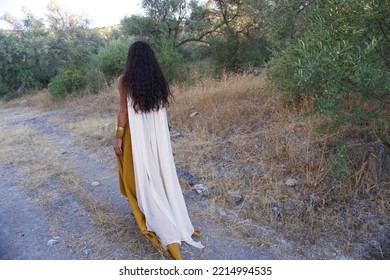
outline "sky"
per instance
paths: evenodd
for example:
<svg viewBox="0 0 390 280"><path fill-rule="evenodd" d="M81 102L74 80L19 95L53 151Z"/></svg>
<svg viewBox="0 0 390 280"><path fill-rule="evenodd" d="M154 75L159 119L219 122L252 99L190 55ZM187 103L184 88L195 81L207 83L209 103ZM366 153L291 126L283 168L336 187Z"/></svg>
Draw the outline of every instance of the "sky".
<svg viewBox="0 0 390 280"><path fill-rule="evenodd" d="M141 4L142 0L96 0L55 0L64 8L74 13L84 15L92 21L90 27L101 27L119 24L122 18L134 14L142 14ZM20 19L23 17L22 8L24 6L30 9L33 14L34 15L39 18L46 18L45 14L47 11L46 7L50 0L0 0L0 17L6 12L11 14ZM2 20L0 20L0 29L5 29L10 28L8 24Z"/></svg>

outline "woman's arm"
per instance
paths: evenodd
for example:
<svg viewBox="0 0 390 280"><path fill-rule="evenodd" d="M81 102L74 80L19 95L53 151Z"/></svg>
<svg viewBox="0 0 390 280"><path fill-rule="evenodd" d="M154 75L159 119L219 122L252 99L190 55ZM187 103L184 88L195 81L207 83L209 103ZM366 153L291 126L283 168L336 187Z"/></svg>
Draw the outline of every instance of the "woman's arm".
<svg viewBox="0 0 390 280"><path fill-rule="evenodd" d="M119 130L123 129L126 125L128 120L127 101L127 95L125 89L123 85L123 76L118 77L118 87L120 96L119 113L118 111L117 122L117 126ZM117 135L116 136L114 146L115 153L119 155L123 155L122 139L123 138Z"/></svg>

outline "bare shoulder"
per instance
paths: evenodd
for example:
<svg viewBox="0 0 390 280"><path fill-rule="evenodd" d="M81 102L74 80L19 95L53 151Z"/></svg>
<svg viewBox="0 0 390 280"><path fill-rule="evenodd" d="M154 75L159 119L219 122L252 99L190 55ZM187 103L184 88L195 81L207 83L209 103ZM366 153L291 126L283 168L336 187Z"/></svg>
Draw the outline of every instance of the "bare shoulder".
<svg viewBox="0 0 390 280"><path fill-rule="evenodd" d="M123 83L124 75L120 75L117 80L118 82L118 87L121 88L123 87Z"/></svg>
<svg viewBox="0 0 390 280"><path fill-rule="evenodd" d="M124 84L124 75L122 75L118 77L118 89L121 96L123 95L124 97L126 94L126 92Z"/></svg>

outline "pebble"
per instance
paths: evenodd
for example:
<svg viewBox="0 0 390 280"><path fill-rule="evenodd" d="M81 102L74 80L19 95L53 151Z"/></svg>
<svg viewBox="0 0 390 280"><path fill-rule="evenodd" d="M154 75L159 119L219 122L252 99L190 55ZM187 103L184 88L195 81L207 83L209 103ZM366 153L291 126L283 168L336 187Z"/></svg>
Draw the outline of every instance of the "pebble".
<svg viewBox="0 0 390 280"><path fill-rule="evenodd" d="M61 242L59 241L60 237L54 237L54 238L49 240L47 243L48 246L53 246Z"/></svg>
<svg viewBox="0 0 390 280"><path fill-rule="evenodd" d="M195 191L200 195L207 196L209 192L208 191L207 187L206 187L202 184L195 184L194 187Z"/></svg>
<svg viewBox="0 0 390 280"><path fill-rule="evenodd" d="M285 183L287 187L293 187L297 186L298 182L296 179L290 179L292 178L288 179Z"/></svg>
<svg viewBox="0 0 390 280"><path fill-rule="evenodd" d="M227 193L226 199L230 204L234 206L238 205L243 202L244 199L242 194L236 191L231 191Z"/></svg>

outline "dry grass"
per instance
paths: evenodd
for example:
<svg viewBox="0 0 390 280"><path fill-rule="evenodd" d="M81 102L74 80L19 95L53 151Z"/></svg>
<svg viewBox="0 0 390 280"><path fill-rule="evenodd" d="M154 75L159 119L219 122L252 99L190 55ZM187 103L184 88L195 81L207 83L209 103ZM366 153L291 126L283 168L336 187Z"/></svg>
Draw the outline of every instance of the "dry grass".
<svg viewBox="0 0 390 280"><path fill-rule="evenodd" d="M115 119L112 117L106 117L90 116L85 119L71 123L67 127L68 130L77 132L82 136L83 136L86 143L85 144L91 150L109 146L112 142L112 137L115 125ZM88 143L93 143L93 145L88 145Z"/></svg>
<svg viewBox="0 0 390 280"><path fill-rule="evenodd" d="M0 153L1 163L5 164L9 164L13 166L17 166L19 175L23 178L29 178L28 182L24 182L31 192L35 192L39 188L44 187L46 180L56 178L67 171L60 164L52 164L60 162L61 152L57 149L52 141L26 125L19 125L13 127L3 128L0 137L1 144Z"/></svg>
<svg viewBox="0 0 390 280"><path fill-rule="evenodd" d="M372 182L368 159L358 160L359 151L367 147L366 139L357 137L351 139L352 134L346 130L341 134L330 133L326 134L317 133L315 129L320 122L325 122L327 118L309 114L313 111L313 104L307 101L297 105L284 103L277 92L270 87L266 86L261 76L233 76L221 81L204 80L196 86L189 88L175 88L176 103L169 110L171 127L183 135L174 141L175 158L177 163L197 176L207 186L213 189L217 203L226 207L230 207L224 199L229 191L239 191L245 196L244 203L234 208L244 218L249 218L259 223L279 230L290 240L294 240L303 245L312 246L328 244L332 253L351 255L357 258L384 258L389 256L388 234L383 228L389 218L390 182L385 180L376 185ZM346 152L335 159L335 146L341 144L356 152L355 158ZM346 163L350 168L342 178L337 178L337 168L343 168ZM291 189L284 184L289 177L298 180L298 185ZM366 128L354 128L362 133ZM195 111L198 115L191 117Z"/></svg>
<svg viewBox="0 0 390 280"><path fill-rule="evenodd" d="M243 220L248 219L275 230L287 240L297 242L303 251L311 251L313 258L331 258L335 256L349 255L355 258L389 258L390 250L388 226L389 214L390 183L385 175L377 175L385 146L377 142L368 141L367 133L374 134L381 129L373 125L363 127L351 126L338 133L318 133L316 129L320 123L324 123L328 119L313 114L313 104L307 100L297 104L287 104L282 101L278 92L266 84L262 76L228 76L220 80L203 79L193 86L173 86L175 101L168 110L170 128L182 134L172 140L176 165L189 171L211 190L213 203L219 207L232 208ZM77 131L87 140L82 143L88 147L89 141L95 141L95 147L108 147L112 140L112 128L115 122L119 96L115 85L100 94L75 98L52 104L43 92L23 103L40 109L53 108L62 108L81 118L67 127L71 131ZM93 221L103 229L116 228L123 222L121 216L114 213L106 215L104 205L97 205L98 209L91 209L90 213L94 213ZM240 191L244 197L244 202L234 207L227 203L226 196L229 191ZM247 232L248 239L257 244L266 237ZM298 182L297 187L288 187L284 184L288 178L295 178ZM245 232L246 223L238 222L230 226ZM107 234L118 241L123 234L114 231ZM95 205L86 198L82 198L84 205ZM29 135L29 131L13 132ZM324 248L315 252L310 248ZM15 104L21 104L18 99ZM213 213L203 213L207 216Z"/></svg>
<svg viewBox="0 0 390 280"><path fill-rule="evenodd" d="M36 93L24 96L18 97L20 98L13 99L7 102L2 102L1 101L0 106L4 108L8 108L22 106L32 107L43 110L54 110L60 107L61 107L62 102L60 101L54 101L50 98L49 97L47 90L41 90L37 92Z"/></svg>

